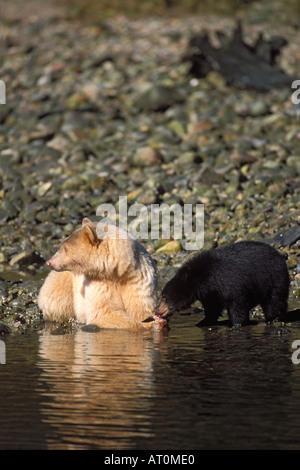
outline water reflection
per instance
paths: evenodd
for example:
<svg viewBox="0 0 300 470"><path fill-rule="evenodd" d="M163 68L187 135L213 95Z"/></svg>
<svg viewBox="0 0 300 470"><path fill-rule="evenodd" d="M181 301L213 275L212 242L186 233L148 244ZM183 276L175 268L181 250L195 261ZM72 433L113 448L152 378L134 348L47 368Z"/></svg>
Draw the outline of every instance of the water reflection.
<svg viewBox="0 0 300 470"><path fill-rule="evenodd" d="M46 329L40 337L40 350L42 373L40 377L44 397L51 399L40 404L44 423L51 427L51 436L47 440L47 448L160 449L260 448L287 446L294 440L295 430L299 421L298 405L299 375L290 359L291 331L287 329L268 328L265 324L259 324L236 331L225 326L198 329L190 318L176 317L167 336L154 338L136 333L106 330L91 334L82 331L62 336L54 336ZM293 371L298 376L293 384L292 376Z"/></svg>
<svg viewBox="0 0 300 470"><path fill-rule="evenodd" d="M96 333L90 333L79 330L72 334L52 335L49 328L43 331L40 340L40 360L39 365L42 369L40 379L45 400L41 406L43 421L52 427L51 437L48 441L48 448L77 448L130 449L137 437L148 438L152 434L149 410L154 392L153 383L153 369L155 360L159 360L161 352L159 336L153 339L151 335L125 331L103 330Z"/></svg>
<svg viewBox="0 0 300 470"><path fill-rule="evenodd" d="M261 449L300 448L300 439L298 433L300 422L300 368L292 365L290 348L293 340L299 333L299 323L285 327L267 326L263 323L236 330L222 326L201 329L184 327L181 329L175 328L168 341L168 363L166 372L168 376L169 386L168 392L161 382L157 387L165 394L158 402L156 418L153 423L155 429L160 429L160 437L163 442L170 442L171 435L175 448L200 449ZM167 405L173 411L169 413L168 426L163 425L161 418ZM157 376L161 376L157 370Z"/></svg>
<svg viewBox="0 0 300 470"><path fill-rule="evenodd" d="M291 360L293 340L300 340L300 322L295 322L283 327L268 327L263 323L246 327L236 331L224 325L211 328L198 328L194 326L199 319L196 314L187 317L178 315L172 318L170 331L164 336L121 331L104 330L94 333L77 330L64 335L52 335L50 327L23 335L13 334L5 336L7 365L0 365L0 448L63 449L104 449L108 450L135 449L165 450L214 449L300 449L300 365L294 365Z"/></svg>

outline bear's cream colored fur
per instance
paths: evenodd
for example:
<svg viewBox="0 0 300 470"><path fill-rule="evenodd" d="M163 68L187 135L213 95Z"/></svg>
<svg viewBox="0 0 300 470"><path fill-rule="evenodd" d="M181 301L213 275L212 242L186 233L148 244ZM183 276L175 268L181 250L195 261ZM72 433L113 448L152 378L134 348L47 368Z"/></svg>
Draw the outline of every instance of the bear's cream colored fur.
<svg viewBox="0 0 300 470"><path fill-rule="evenodd" d="M38 303L46 320L57 321L65 321L72 318L81 323L98 325L103 328L140 329L165 326L166 322L154 316L154 312L157 300L156 293L156 270L152 259L145 249L140 243L125 232L113 226L92 222L84 217L81 227L63 242L61 247L47 262L52 270L47 277L39 293ZM150 317L154 321L142 322Z"/></svg>

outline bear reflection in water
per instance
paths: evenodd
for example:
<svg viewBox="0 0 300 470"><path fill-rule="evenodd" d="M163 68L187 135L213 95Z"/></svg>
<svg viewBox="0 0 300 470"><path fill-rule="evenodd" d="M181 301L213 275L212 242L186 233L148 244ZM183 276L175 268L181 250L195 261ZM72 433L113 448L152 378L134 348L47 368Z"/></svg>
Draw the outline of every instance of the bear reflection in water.
<svg viewBox="0 0 300 470"><path fill-rule="evenodd" d="M151 434L151 398L155 393L155 383L153 379L153 364L159 353L164 354L164 330L148 330L144 333L122 329L101 329L97 332L91 333L83 331L79 325L73 327L73 331L65 334L54 334L56 325L48 321L40 335L39 354L40 359L39 364L41 371L39 375L40 389L46 394L39 406L44 422L51 427L47 448L62 449L124 449L134 447L137 438L148 438Z"/></svg>

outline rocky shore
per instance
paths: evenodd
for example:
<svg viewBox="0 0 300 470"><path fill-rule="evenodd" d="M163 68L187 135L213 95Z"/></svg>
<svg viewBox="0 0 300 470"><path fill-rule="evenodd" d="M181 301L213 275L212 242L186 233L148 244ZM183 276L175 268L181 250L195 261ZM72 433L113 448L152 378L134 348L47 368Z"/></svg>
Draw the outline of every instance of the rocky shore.
<svg viewBox="0 0 300 470"><path fill-rule="evenodd" d="M109 20L86 23L54 16L47 18L35 16L13 22L2 23L1 79L6 83L6 105L0 105L0 292L1 300L0 313L1 331L13 330L24 331L40 322L40 313L36 304L36 295L47 271L44 262L58 247L62 239L78 227L83 217L95 217L98 204L109 203L117 207L119 196L127 196L129 204L201 204L205 204L204 249L243 239L270 240L286 256L292 281L291 302L299 302L300 290L300 118L299 109L292 103L290 87L263 93L233 88L214 70L201 80L188 74L189 64L182 60L191 35L206 30L212 37L217 28L230 34L234 26L233 20L212 17L187 17L179 19L154 18L130 20L122 16ZM280 67L292 75L298 74L300 31L288 25L275 26L259 22L245 25L245 35L250 41L263 31L266 35L281 34L289 41L279 58ZM171 240L144 240L145 245L158 264L161 283L191 254L184 250L181 241ZM277 235L290 229L290 238Z"/></svg>

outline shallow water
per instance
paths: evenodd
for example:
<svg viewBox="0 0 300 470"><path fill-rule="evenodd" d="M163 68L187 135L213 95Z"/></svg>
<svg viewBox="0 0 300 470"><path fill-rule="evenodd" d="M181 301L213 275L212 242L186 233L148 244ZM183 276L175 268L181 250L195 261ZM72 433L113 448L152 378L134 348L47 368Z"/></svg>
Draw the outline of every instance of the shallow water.
<svg viewBox="0 0 300 470"><path fill-rule="evenodd" d="M176 315L171 319L169 333L153 335L123 331L102 330L94 333L78 330L62 335L52 335L50 327L24 334L12 334L4 337L6 348L6 364L0 364L0 449L149 449L153 450L238 449L300 449L300 366L292 363L292 342L300 338L300 321L284 326L267 326L261 323L234 330L225 325L209 328L196 328L199 315L194 313L189 316Z"/></svg>

